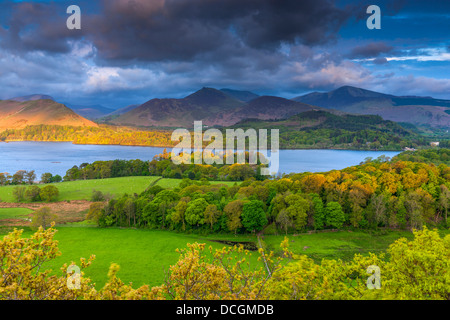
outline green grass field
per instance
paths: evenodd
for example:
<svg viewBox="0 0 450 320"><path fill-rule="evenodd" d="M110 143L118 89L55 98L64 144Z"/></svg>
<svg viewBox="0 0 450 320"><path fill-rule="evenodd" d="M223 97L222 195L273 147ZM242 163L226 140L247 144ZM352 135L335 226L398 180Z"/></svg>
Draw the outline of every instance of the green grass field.
<svg viewBox="0 0 450 320"><path fill-rule="evenodd" d="M389 231L376 234L360 231L340 231L338 232L329 232L308 234L296 235L298 236L288 235L290 248L295 254L304 254L315 260L317 264L323 259L341 259L345 261L351 260L355 254L359 254L366 255L370 252L378 254L387 250L390 244L403 237L412 240L414 236L410 231ZM284 236L269 235L264 237L264 241L268 250L279 251L278 247ZM450 230L440 230L441 237L449 234Z"/></svg>
<svg viewBox="0 0 450 320"><path fill-rule="evenodd" d="M153 286L161 285L164 281L165 273L169 267L177 262L180 256L176 251L177 248L185 248L188 243L200 242L217 249L224 248L223 244L211 241L215 237L205 237L194 235L182 234L166 231L134 229L74 227L57 227L58 231L54 238L59 241L59 248L63 255L45 264L45 268L51 268L56 274L60 275L60 268L65 263L70 264L73 260L76 264L81 257L88 258L93 254L97 257L90 267L86 269L86 276L90 278L96 283L96 287L100 288L107 280L107 274L111 263L117 263L120 267L119 278L126 283L132 282L134 287L146 284ZM253 253L250 257L251 265L259 268L263 266L261 262L257 261L258 253ZM31 230L27 227L23 236L27 237L31 235ZM239 237L233 240L240 240Z"/></svg>
<svg viewBox="0 0 450 320"><path fill-rule="evenodd" d="M130 194L135 193L140 193L146 189L150 184L160 177L148 176L146 177L125 177L105 179L71 181L52 184L59 189L59 201L70 200L89 200L94 189L117 196L126 193ZM15 202L12 192L15 186L4 186L0 188L0 199L4 202ZM40 185L38 186L42 187L45 185Z"/></svg>
<svg viewBox="0 0 450 320"><path fill-rule="evenodd" d="M104 193L109 193L115 196L119 196L125 193L131 194L136 193L138 194L142 192L152 183L161 178L157 176L147 176L145 177L126 177L102 179L71 181L52 184L59 189L59 196L58 201L73 200L90 200L93 189L98 190ZM15 202L12 192L15 186L2 186L0 189L0 202ZM182 179L160 179L156 184L164 188L173 188L178 186ZM212 181L211 184L225 184L231 186L236 182L227 181L225 182L220 181ZM40 185L38 186L42 187L45 185Z"/></svg>
<svg viewBox="0 0 450 320"><path fill-rule="evenodd" d="M224 247L224 243L219 243L212 240L247 241L256 242L256 237L252 235L216 235L204 236L166 231L139 229L104 228L90 227L85 223L78 223L68 227L57 227L58 231L55 238L59 243L59 248L62 253L60 257L47 263L46 267L59 274L59 268L65 263L78 262L81 257L87 258L92 254L96 255L96 259L86 271L86 276L92 279L98 289L106 283L108 270L111 263L116 263L121 267L118 276L126 283L133 282L133 288L144 284L155 286L163 284L165 273L169 267L177 262L179 255L176 251L177 248L185 248L187 243L205 243L217 249ZM290 249L297 254L305 254L319 263L323 258L349 260L357 253L366 255L370 252L378 254L385 251L391 243L402 237L413 239L412 233L405 231L390 231L385 234L375 235L363 232L340 231L336 232L299 235L297 236L289 235ZM279 244L285 237L281 235L266 235L263 240L267 250L279 251ZM263 266L262 262L257 261L258 253L254 251L249 259L252 267L259 268ZM29 228L25 228L24 236L28 236L32 233ZM0 234L5 234L7 229L0 228ZM442 235L450 232L442 231ZM12 211L7 213L13 215Z"/></svg>
<svg viewBox="0 0 450 320"><path fill-rule="evenodd" d="M10 219L17 219L24 220L28 218L27 215L31 213L33 211L32 210L25 208L0 208L0 226L4 225L4 221L1 220Z"/></svg>

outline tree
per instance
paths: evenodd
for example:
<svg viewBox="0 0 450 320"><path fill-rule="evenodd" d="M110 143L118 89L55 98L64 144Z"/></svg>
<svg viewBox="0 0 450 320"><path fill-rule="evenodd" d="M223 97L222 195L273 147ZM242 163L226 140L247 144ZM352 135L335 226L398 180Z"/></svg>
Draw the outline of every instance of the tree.
<svg viewBox="0 0 450 320"><path fill-rule="evenodd" d="M326 222L324 208L322 200L318 194L314 193L310 194L312 204L313 214L313 224L314 228L319 230L324 228Z"/></svg>
<svg viewBox="0 0 450 320"><path fill-rule="evenodd" d="M7 184L8 182L8 175L5 173L0 173L0 185L3 186Z"/></svg>
<svg viewBox="0 0 450 320"><path fill-rule="evenodd" d="M334 202L332 201L327 204L325 209L325 213L327 224L328 225L339 229L340 228L342 227L345 221L345 215L340 204L338 202Z"/></svg>
<svg viewBox="0 0 450 320"><path fill-rule="evenodd" d="M86 221L87 220L97 223L97 225L100 225L100 221L104 214L104 208L105 204L102 202L96 202L91 204L87 215L86 217Z"/></svg>
<svg viewBox="0 0 450 320"><path fill-rule="evenodd" d="M44 230L47 228L56 220L57 216L50 211L52 210L48 207L43 207L39 209L32 213L32 217L31 226L33 229L37 229L41 226Z"/></svg>
<svg viewBox="0 0 450 320"><path fill-rule="evenodd" d="M212 231L213 228L213 225L217 222L219 217L220 217L220 212L215 204L211 204L206 207L204 214L205 219L205 223L208 223L210 226Z"/></svg>
<svg viewBox="0 0 450 320"><path fill-rule="evenodd" d="M244 204L241 217L242 217L242 223L245 228L249 231L253 232L261 231L265 225L267 225L268 221L264 209L264 205L262 201L258 200L252 200Z"/></svg>
<svg viewBox="0 0 450 320"><path fill-rule="evenodd" d="M236 234L237 230L241 227L242 227L241 218L244 202L241 200L236 200L229 202L224 208L224 212L227 216L228 219L227 222L228 229Z"/></svg>
<svg viewBox="0 0 450 320"><path fill-rule="evenodd" d="M449 225L448 220L448 211L450 204L450 192L448 188L444 185L440 185L440 189L439 204L445 213L445 222L447 226Z"/></svg>
<svg viewBox="0 0 450 320"><path fill-rule="evenodd" d="M290 216L297 230L300 230L306 226L307 222L307 211L309 207L309 202L305 199L299 194L292 194L285 197L285 200L288 205L289 206L285 209L287 214Z"/></svg>
<svg viewBox="0 0 450 320"><path fill-rule="evenodd" d="M17 186L13 188L12 192L13 196L17 202L22 202L24 199L26 188L26 187L21 186Z"/></svg>
<svg viewBox="0 0 450 320"><path fill-rule="evenodd" d="M41 176L41 182L45 184L51 183L52 181L53 175L50 173L43 173Z"/></svg>
<svg viewBox="0 0 450 320"><path fill-rule="evenodd" d="M62 181L62 177L60 175L56 174L52 179L51 182L57 183Z"/></svg>
<svg viewBox="0 0 450 320"><path fill-rule="evenodd" d="M24 194L25 199L31 202L41 201L40 200L40 188L37 186L29 186L25 192L25 196Z"/></svg>
<svg viewBox="0 0 450 320"><path fill-rule="evenodd" d="M25 181L29 184L31 185L35 181L36 177L35 171L33 170L25 172L24 177Z"/></svg>
<svg viewBox="0 0 450 320"><path fill-rule="evenodd" d="M12 176L12 180L11 183L15 185L19 184L23 184L26 171L24 170L19 170Z"/></svg>
<svg viewBox="0 0 450 320"><path fill-rule="evenodd" d="M185 214L187 207L187 202L189 202L189 199L188 201L184 201L185 198L182 198L178 204L174 207L174 211L171 216L171 220L176 224L178 223L182 223L182 230L185 230Z"/></svg>
<svg viewBox="0 0 450 320"><path fill-rule="evenodd" d="M204 218L204 213L208 205L207 201L203 198L199 198L192 201L188 204L186 210L185 214L185 218L187 223L193 226L197 226L205 223Z"/></svg>
<svg viewBox="0 0 450 320"><path fill-rule="evenodd" d="M51 185L47 185L41 189L40 194L41 199L46 202L50 202L56 200L59 195L59 191L57 187Z"/></svg>
<svg viewBox="0 0 450 320"><path fill-rule="evenodd" d="M285 230L285 234L287 235L288 228L293 227L294 227L294 224L290 216L287 214L285 209L283 209L278 215L276 219L276 223L283 229Z"/></svg>

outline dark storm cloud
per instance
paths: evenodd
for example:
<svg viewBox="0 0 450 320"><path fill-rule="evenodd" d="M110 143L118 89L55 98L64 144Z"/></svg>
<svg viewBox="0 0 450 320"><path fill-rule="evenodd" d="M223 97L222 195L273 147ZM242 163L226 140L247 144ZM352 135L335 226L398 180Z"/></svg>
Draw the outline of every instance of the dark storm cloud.
<svg viewBox="0 0 450 320"><path fill-rule="evenodd" d="M353 49L349 55L350 58L373 58L377 57L382 54L385 54L391 52L394 48L390 46L383 42L374 42L364 45L358 46L354 48Z"/></svg>
<svg viewBox="0 0 450 320"><path fill-rule="evenodd" d="M101 59L123 61L137 60L146 61L173 60L177 61L190 60L204 54L214 52L218 60L232 47L234 51L249 48L275 51L282 43L295 44L299 43L309 45L322 44L334 38L342 24L354 13L347 7L343 9L339 8L330 0L215 0L102 0L100 4L100 12L90 12L84 8L89 5L87 1L77 2L82 10L82 31L68 30L65 26L65 7L61 4L28 3L10 4L12 12L1 35L3 48L27 51L39 50L51 52L67 52L69 48L67 40L78 39L83 36L94 44Z"/></svg>
<svg viewBox="0 0 450 320"><path fill-rule="evenodd" d="M27 2L15 3L9 1L2 4L2 20L4 25L0 34L2 48L7 48L12 50L25 52L30 51L43 51L51 53L65 53L71 50L67 40L79 38L82 34L71 31L66 28L66 16L57 13L65 13L65 9L60 4L50 3L45 4L41 3L31 3Z"/></svg>

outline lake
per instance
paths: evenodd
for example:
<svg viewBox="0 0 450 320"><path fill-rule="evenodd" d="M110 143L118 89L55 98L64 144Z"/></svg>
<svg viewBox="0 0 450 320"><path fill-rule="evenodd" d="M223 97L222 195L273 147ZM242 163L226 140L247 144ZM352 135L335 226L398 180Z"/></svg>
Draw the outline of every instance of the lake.
<svg viewBox="0 0 450 320"><path fill-rule="evenodd" d="M67 170L74 166L84 163L91 163L98 160L113 160L117 159L128 160L136 159L151 160L154 156L163 152L164 148L104 145L75 145L69 142L11 142L7 143L0 143L0 172L7 172L12 174L20 170L35 170L38 180L41 174L47 172L64 176ZM391 158L399 153L391 151L365 151L343 150L314 150L280 150L280 173L303 172L321 172L336 169L342 169L350 166L357 165L367 157L378 158L381 154Z"/></svg>

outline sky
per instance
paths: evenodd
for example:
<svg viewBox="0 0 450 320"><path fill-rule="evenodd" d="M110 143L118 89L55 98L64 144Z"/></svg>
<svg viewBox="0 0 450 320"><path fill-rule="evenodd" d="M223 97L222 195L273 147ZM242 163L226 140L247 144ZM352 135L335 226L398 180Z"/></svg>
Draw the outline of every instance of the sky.
<svg viewBox="0 0 450 320"><path fill-rule="evenodd" d="M7 1L0 1L0 100L32 94L48 94L60 102L82 105L101 105L114 109L145 102L153 98L181 98L204 87L223 88L252 91L261 95L274 95L291 98L314 91L328 91L346 85L397 95L429 96L450 100L450 1L386 0L355 1L339 0L153 0ZM69 30L66 25L68 5L77 4L81 10L81 30ZM381 29L368 29L366 22L370 15L366 12L369 5L378 5L381 11Z"/></svg>

